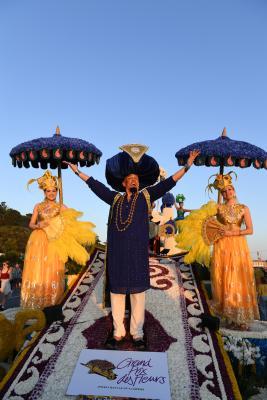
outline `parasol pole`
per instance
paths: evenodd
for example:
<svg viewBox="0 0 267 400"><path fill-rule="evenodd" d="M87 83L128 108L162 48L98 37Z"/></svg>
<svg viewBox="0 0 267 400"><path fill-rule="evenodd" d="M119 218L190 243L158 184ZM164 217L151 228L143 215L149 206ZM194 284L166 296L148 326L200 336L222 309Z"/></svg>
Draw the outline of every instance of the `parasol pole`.
<svg viewBox="0 0 267 400"><path fill-rule="evenodd" d="M224 171L224 161L221 161L220 165L220 169L219 174L222 175L223 175ZM217 203L220 204L222 203L222 196L220 191L218 191L218 198ZM223 138L227 136L226 128L224 127L222 134L221 133L222 138Z"/></svg>
<svg viewBox="0 0 267 400"><path fill-rule="evenodd" d="M61 161L58 161L58 174L59 190L59 200L61 206L63 203L63 193L62 178L61 165ZM59 126L57 126L55 134L60 136L60 130Z"/></svg>

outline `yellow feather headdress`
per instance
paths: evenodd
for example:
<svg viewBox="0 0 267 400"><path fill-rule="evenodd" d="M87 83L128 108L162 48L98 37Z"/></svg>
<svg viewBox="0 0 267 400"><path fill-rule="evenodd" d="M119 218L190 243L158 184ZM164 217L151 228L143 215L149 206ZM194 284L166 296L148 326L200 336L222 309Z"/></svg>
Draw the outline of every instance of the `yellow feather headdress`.
<svg viewBox="0 0 267 400"><path fill-rule="evenodd" d="M213 192L212 191L213 188L219 191L223 191L227 186L232 186L232 179L231 174L234 174L237 180L237 175L234 171L230 171L230 172L224 175L222 174L215 174L209 177L208 184L206 188L209 192ZM216 178L213 183L210 183L210 179L215 176L216 176Z"/></svg>
<svg viewBox="0 0 267 400"><path fill-rule="evenodd" d="M38 185L41 190L45 190L52 187L58 189L59 187L58 179L55 175L54 177L48 169L44 174L44 175L39 178L35 179L30 179L27 184L27 189L29 186L29 185L36 181L37 181Z"/></svg>

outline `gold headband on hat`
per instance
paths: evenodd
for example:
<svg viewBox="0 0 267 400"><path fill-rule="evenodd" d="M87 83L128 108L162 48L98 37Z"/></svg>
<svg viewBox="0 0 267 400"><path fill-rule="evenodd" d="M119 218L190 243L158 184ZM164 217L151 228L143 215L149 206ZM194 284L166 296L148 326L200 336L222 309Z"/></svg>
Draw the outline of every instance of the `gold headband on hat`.
<svg viewBox="0 0 267 400"><path fill-rule="evenodd" d="M45 190L48 188L54 188L58 189L59 187L58 183L58 179L55 175L54 177L48 169L44 174L44 175L39 178L35 179L30 179L27 184L27 189L29 186L29 185L36 181L37 181L38 185L41 190Z"/></svg>
<svg viewBox="0 0 267 400"><path fill-rule="evenodd" d="M209 192L213 192L212 191L213 188L219 191L223 191L227 186L233 186L231 174L234 174L237 180L237 175L234 171L230 171L230 172L224 175L222 174L215 174L210 177L208 181L208 184L206 188ZM213 183L209 183L211 178L213 177L216 176L216 178Z"/></svg>

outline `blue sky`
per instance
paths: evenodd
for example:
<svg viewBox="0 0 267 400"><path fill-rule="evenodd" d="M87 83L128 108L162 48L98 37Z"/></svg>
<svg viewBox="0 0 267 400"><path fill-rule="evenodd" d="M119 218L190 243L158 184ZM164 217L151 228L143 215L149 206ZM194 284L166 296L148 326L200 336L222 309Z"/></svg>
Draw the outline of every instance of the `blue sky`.
<svg viewBox="0 0 267 400"><path fill-rule="evenodd" d="M105 160L117 152L119 146L128 143L143 143L149 146L149 152L171 175L178 167L174 156L176 151L190 143L218 137L225 125L230 138L251 142L267 150L267 80L266 76L267 52L267 3L263 0L183 1L157 0L111 1L71 0L0 0L0 49L1 53L0 78L0 130L1 140L0 155L1 185L0 200L24 213L31 212L34 204L42 199L42 194L33 184L30 192L25 191L27 179L40 176L42 170L13 168L8 153L16 144L38 137L52 135L58 124L64 136L83 138L95 144L103 153L100 164L84 171L104 182ZM249 240L252 256L258 250L267 259L266 226L266 170L236 169L238 180L236 185L239 201L248 205L253 218L255 233ZM108 207L94 196L82 182L69 171L64 172L64 203L85 212L84 218L94 222L100 238L104 241ZM209 199L204 193L208 177L217 171L213 168L193 167L172 193L185 193L187 208L197 208Z"/></svg>

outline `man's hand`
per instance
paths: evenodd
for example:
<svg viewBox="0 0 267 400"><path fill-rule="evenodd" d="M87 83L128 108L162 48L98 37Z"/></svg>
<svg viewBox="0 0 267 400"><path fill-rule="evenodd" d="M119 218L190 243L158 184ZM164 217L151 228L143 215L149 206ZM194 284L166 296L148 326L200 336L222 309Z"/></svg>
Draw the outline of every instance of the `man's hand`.
<svg viewBox="0 0 267 400"><path fill-rule="evenodd" d="M193 166L192 165L194 161L197 157L198 156L200 155L200 150L192 150L194 151L190 151L189 157L187 161L187 165L189 166Z"/></svg>
<svg viewBox="0 0 267 400"><path fill-rule="evenodd" d="M89 178L89 176L85 174L81 171L78 168L78 166L67 161L62 161L62 162L70 167L70 169L84 181L86 182Z"/></svg>
<svg viewBox="0 0 267 400"><path fill-rule="evenodd" d="M61 162L67 165L71 168L74 173L77 172L78 168L77 165L71 163L66 161L63 161Z"/></svg>
<svg viewBox="0 0 267 400"><path fill-rule="evenodd" d="M200 154L200 150L192 150L194 151L190 151L190 154L186 164L183 168L178 171L173 175L172 176L174 181L176 182L184 176L184 175L189 169L192 165L197 156Z"/></svg>

